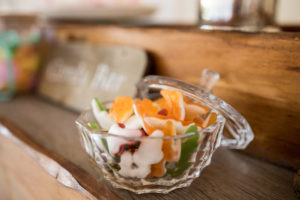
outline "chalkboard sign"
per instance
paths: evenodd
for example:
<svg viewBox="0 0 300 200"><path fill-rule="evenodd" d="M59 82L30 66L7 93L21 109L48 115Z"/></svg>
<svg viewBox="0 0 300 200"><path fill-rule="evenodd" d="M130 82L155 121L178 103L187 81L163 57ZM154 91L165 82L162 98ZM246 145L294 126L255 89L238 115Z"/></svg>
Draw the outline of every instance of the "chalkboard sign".
<svg viewBox="0 0 300 200"><path fill-rule="evenodd" d="M47 63L42 75L38 93L52 100L63 104L77 110L82 110L88 107L92 98L97 97L103 101L108 101L112 100L117 96L134 96L136 92L135 84L141 79L145 72L147 65L147 56L144 50L136 48L121 46L114 46L100 45L81 43L62 43L55 46L51 57Z"/></svg>

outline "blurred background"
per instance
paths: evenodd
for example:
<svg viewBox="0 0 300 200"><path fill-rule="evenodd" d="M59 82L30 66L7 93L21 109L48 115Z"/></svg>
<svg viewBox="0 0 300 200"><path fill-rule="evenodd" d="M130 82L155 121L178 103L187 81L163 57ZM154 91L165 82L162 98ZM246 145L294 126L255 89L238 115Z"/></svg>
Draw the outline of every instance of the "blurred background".
<svg viewBox="0 0 300 200"><path fill-rule="evenodd" d="M41 119L52 119L53 128L59 124L66 129L65 133L73 134L75 128L74 121L79 112L89 106L90 98L97 97L105 102L111 100L118 96L136 96L135 85L144 75L153 74L167 76L193 84L199 85L203 68L218 72L220 77L213 90L214 94L227 102L239 111L249 122L255 134L255 139L244 152L296 171L300 166L300 90L300 0L0 0L0 114L17 123L34 137L49 129L49 136L53 132L48 128L36 129L36 124L41 123L40 127L49 126ZM74 118L68 120L68 127L63 122L61 112L66 112L65 107L72 109ZM52 105L51 109L43 110L43 105ZM45 136L45 145L49 142Z"/></svg>
<svg viewBox="0 0 300 200"><path fill-rule="evenodd" d="M37 73L42 65L42 56L48 55L42 55L43 51L40 45L43 41L51 44L55 38L51 38L54 31L48 28L54 23L83 23L96 25L97 24L117 24L133 26L188 27L196 29L200 29L254 32L265 31L271 32L286 31L299 31L300 25L300 1L296 0L225 0L221 1L215 0L187 0L187 1L175 0L86 0L0 0L0 99L8 99L17 91L28 91L34 88L37 82Z"/></svg>
<svg viewBox="0 0 300 200"><path fill-rule="evenodd" d="M245 33L300 31L300 1L296 0L225 0L221 1L215 0L166 0L162 1L157 0L35 0L0 0L0 100L8 100L17 92L25 92L32 91L49 76L43 76L43 69L60 57L68 60L59 68L65 68L68 62L74 63L75 57L79 57L79 61L90 62L83 54L59 55L51 56L53 52L58 52L57 45L65 49L74 40L83 44L87 44L86 38L75 37L72 33L68 34L68 42L62 40L60 36L65 33L63 28L73 24L86 25L86 27L106 26L110 25L130 27L153 27L198 30L214 30L247 32ZM152 71L146 65L144 74ZM47 96L47 86L41 93ZM143 76L137 75L136 81ZM70 47L75 52L77 47ZM97 34L94 29L91 34ZM102 79L100 74L96 79ZM146 63L150 63L147 57ZM110 99L114 95L108 95ZM80 88L90 87L87 85ZM132 91L129 95L134 95Z"/></svg>

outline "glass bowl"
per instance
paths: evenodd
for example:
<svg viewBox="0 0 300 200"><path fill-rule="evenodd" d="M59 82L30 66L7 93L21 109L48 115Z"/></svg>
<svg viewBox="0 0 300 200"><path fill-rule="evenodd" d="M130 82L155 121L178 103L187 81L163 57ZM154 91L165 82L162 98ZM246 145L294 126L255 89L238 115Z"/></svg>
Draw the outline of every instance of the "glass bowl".
<svg viewBox="0 0 300 200"><path fill-rule="evenodd" d="M159 98L161 89L179 90L187 99L193 102L202 104L209 108L209 112L201 118L206 125L202 130L188 129L185 134L174 136L164 136L159 133L154 132L151 136L145 137L125 137L118 134L118 126L113 134L106 131L93 129L88 124L96 120L93 114L92 110L87 110L80 115L76 122L81 137L82 145L89 156L93 165L104 178L114 187L128 190L139 194L144 193L167 193L175 189L189 186L195 178L199 177L200 173L206 166L210 164L213 153L219 146L223 146L234 149L244 149L253 139L254 135L247 121L235 110L229 105L222 100L211 94L209 90L218 79L218 74L205 69L202 79L202 86L199 87L169 78L158 76L147 76L141 82L137 84L138 93L137 98L148 98L153 100ZM162 157L161 149L172 146L172 151L177 155L175 159L166 161ZM113 152L112 142L126 144L121 147L123 152L121 156ZM226 131L222 131L225 126ZM109 107L110 103L105 105Z"/></svg>

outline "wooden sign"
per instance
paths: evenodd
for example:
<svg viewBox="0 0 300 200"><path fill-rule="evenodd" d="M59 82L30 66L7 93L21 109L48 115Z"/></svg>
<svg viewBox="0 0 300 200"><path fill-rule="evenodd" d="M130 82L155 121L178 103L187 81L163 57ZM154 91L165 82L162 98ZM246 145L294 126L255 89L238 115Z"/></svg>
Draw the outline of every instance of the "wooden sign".
<svg viewBox="0 0 300 200"><path fill-rule="evenodd" d="M114 46L96 45L81 43L60 43L54 49L53 54L48 62L42 75L41 82L39 88L39 93L43 96L77 110L83 110L89 106L92 98L97 97L103 102L112 100L117 96L134 96L136 92L135 84L141 79L145 72L147 64L147 56L145 51L140 49L122 46Z"/></svg>

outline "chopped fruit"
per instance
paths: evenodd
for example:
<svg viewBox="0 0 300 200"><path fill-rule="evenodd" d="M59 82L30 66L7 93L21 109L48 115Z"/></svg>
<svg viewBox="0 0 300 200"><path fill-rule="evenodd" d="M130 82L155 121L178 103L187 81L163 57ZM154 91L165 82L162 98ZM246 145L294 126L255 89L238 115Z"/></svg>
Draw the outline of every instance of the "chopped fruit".
<svg viewBox="0 0 300 200"><path fill-rule="evenodd" d="M125 125L122 123L118 123L118 124L120 128L125 128Z"/></svg>
<svg viewBox="0 0 300 200"><path fill-rule="evenodd" d="M153 102L159 106L159 109L162 109L167 108L167 104L165 99L164 98L160 98L156 100Z"/></svg>
<svg viewBox="0 0 300 200"><path fill-rule="evenodd" d="M166 122L169 121L171 121L174 125L176 130L176 134L179 135L183 134L188 126L192 125L195 123L192 121L184 121L180 122L172 119L164 119L153 117L145 117L144 120L144 122L155 129L159 129L163 130L164 127Z"/></svg>
<svg viewBox="0 0 300 200"><path fill-rule="evenodd" d="M120 170L117 172L121 175L125 177L141 178L145 178L149 175L151 167L154 163L157 163L161 161L163 157L163 153L161 149L162 147L162 139L150 139L146 140L142 140L140 144L139 143L139 148L134 151L136 152L133 153L129 151L124 151L124 153L120 155L120 163L119 161ZM163 135L162 131L158 130L156 130L150 137L159 137L163 136Z"/></svg>
<svg viewBox="0 0 300 200"><path fill-rule="evenodd" d="M146 117L144 118L145 124L146 124L155 129L159 129L163 130L165 125L167 121L171 121L174 125L177 132L181 132L183 131L183 127L181 123L177 121L170 119L162 119L154 117Z"/></svg>
<svg viewBox="0 0 300 200"><path fill-rule="evenodd" d="M180 123L184 126L188 126L194 123L194 121L190 120L185 120L187 121L183 121Z"/></svg>
<svg viewBox="0 0 300 200"><path fill-rule="evenodd" d="M146 140L142 140L139 149L137 150L137 154L134 154L133 157L137 164L140 163L146 164L150 164L151 165L160 161L163 157L162 146L163 142L162 139L152 139L150 138L152 137L156 137L158 138L163 136L163 132L159 130L155 130L152 134L153 135L148 136L150 139ZM147 158L146 160L144 159Z"/></svg>
<svg viewBox="0 0 300 200"><path fill-rule="evenodd" d="M104 110L101 110L97 101L95 100L97 99L93 99L92 102L92 110L95 117L97 121L100 125L103 130L109 130L110 128L114 123L114 121L110 118L108 113Z"/></svg>
<svg viewBox="0 0 300 200"><path fill-rule="evenodd" d="M173 143L177 142L172 139L166 139L163 141L163 145L162 149L164 153L164 159L169 162L171 161L175 161L179 158L178 156L180 153L180 145L178 150L177 146ZM176 131L174 125L171 121L167 121L163 130L164 136L174 136L176 135Z"/></svg>
<svg viewBox="0 0 300 200"><path fill-rule="evenodd" d="M119 165L120 167L119 174L125 177L144 178L150 173L150 167L149 167L146 165L138 165L134 162L133 157L131 152L127 151L125 151L122 155L121 153Z"/></svg>
<svg viewBox="0 0 300 200"><path fill-rule="evenodd" d="M148 136L146 132L142 129L141 128L142 134L142 136Z"/></svg>
<svg viewBox="0 0 300 200"><path fill-rule="evenodd" d="M199 143L198 143L200 135L200 133L191 136L184 141L181 145L181 153L179 161L176 163L175 164L175 168L167 170L167 174L169 174L173 176L177 176L181 174L187 169L189 168L191 164L189 161L191 158L193 154L197 149ZM187 129L185 133L190 133L197 132L197 128L194 124Z"/></svg>
<svg viewBox="0 0 300 200"><path fill-rule="evenodd" d="M160 162L155 164L151 165L151 172L148 176L148 178L158 177L162 177L166 172L166 170L165 166L166 160L164 159L163 158Z"/></svg>
<svg viewBox="0 0 300 200"><path fill-rule="evenodd" d="M156 177L160 177L164 175L166 172L165 164L166 162L177 161L179 160L181 144L180 141L175 141L171 139L165 139L163 142L162 150L164 154L164 158L158 163L151 165L151 172L148 176L148 178ZM164 136L174 136L176 135L176 131L174 125L171 121L167 121L163 130Z"/></svg>
<svg viewBox="0 0 300 200"><path fill-rule="evenodd" d="M172 140L164 140L162 149L164 153L164 158L168 161L172 161L173 156L172 145ZM174 136L176 135L175 128L172 122L168 121L167 121L163 130L164 134L164 136Z"/></svg>
<svg viewBox="0 0 300 200"><path fill-rule="evenodd" d="M193 120L195 118L199 117L199 115L201 115L205 114L209 112L208 108L203 106L199 104L195 104L193 103L189 104L185 103L185 120Z"/></svg>
<svg viewBox="0 0 300 200"><path fill-rule="evenodd" d="M185 110L185 119L186 121L193 120L201 115L207 114L209 111L210 110L206 107L198 103L192 102L186 97L184 97L184 101L185 105L184 104Z"/></svg>
<svg viewBox="0 0 300 200"><path fill-rule="evenodd" d="M124 122L125 126L130 129L141 129L142 127L141 123L139 121L138 117L135 115L132 116Z"/></svg>
<svg viewBox="0 0 300 200"><path fill-rule="evenodd" d="M161 89L162 98L153 101L149 99L138 100L134 100L130 97L117 97L111 106L109 112L99 100L95 98L92 102L93 113L98 123L90 121L89 126L97 130L100 128L104 130L108 130L108 134L104 137L100 134L93 134L91 137L102 152L108 153L107 160L111 161L110 165L119 174L124 177L145 178L161 177L166 175L170 175L174 177L182 175L195 161L196 156L195 152L202 141L205 135L201 136L201 132L197 131L207 127L214 123L217 117L217 113L210 113L208 108L200 104L191 101L177 90L171 90ZM190 134L181 138L174 137L182 134L195 132L198 134Z"/></svg>
<svg viewBox="0 0 300 200"><path fill-rule="evenodd" d="M163 89L162 91L161 89L161 94L166 101L167 109L170 111L169 114L174 119L179 121L184 120L185 116L184 103L183 99L183 95L178 91L174 90L167 90Z"/></svg>
<svg viewBox="0 0 300 200"><path fill-rule="evenodd" d="M130 145L128 144L123 144L121 145L120 145L118 153L115 155L122 155L120 154L124 153L124 151L130 149Z"/></svg>
<svg viewBox="0 0 300 200"><path fill-rule="evenodd" d="M130 97L117 97L113 103L112 103L109 114L112 119L119 123L122 123L128 119L133 113L133 109L132 105L133 103L133 99Z"/></svg>
<svg viewBox="0 0 300 200"><path fill-rule="evenodd" d="M154 106L151 100L147 99L142 99L144 100L136 100L133 105L135 115L137 116L144 129L147 133L149 135L153 134L152 133L155 129L148 124L144 122L144 117L149 116L156 116L158 111L158 108Z"/></svg>
<svg viewBox="0 0 300 200"><path fill-rule="evenodd" d="M109 149L109 151L112 155L116 155L120 151L120 147L124 144L130 144L133 142L123 138L115 136L109 136L108 138L107 136L107 141ZM133 137L140 137L142 136L142 132L141 130L131 129L122 128L117 124L113 124L115 125L112 125L109 131L109 133L116 135L122 136Z"/></svg>
<svg viewBox="0 0 300 200"><path fill-rule="evenodd" d="M168 110L166 109L161 109L158 113L159 115L166 116L168 115Z"/></svg>
<svg viewBox="0 0 300 200"><path fill-rule="evenodd" d="M134 143L124 144L122 144L119 149L119 153L118 151L117 155L121 155L124 151L126 151L130 150L130 152L134 153L136 149L138 149L141 143L142 142L138 141Z"/></svg>
<svg viewBox="0 0 300 200"><path fill-rule="evenodd" d="M203 119L199 117L195 117L197 118L194 118L193 122L199 127L203 128Z"/></svg>
<svg viewBox="0 0 300 200"><path fill-rule="evenodd" d="M190 103L190 101L188 97L184 96L183 98L185 103Z"/></svg>
<svg viewBox="0 0 300 200"><path fill-rule="evenodd" d="M211 125L215 122L217 118L217 114L213 112L211 112L207 118L205 120L202 125L204 128L205 128Z"/></svg>
<svg viewBox="0 0 300 200"><path fill-rule="evenodd" d="M154 106L151 100L144 98L146 99L140 100L139 99L134 102L134 105L136 105L139 115L143 116L141 117L150 116L155 116L158 111L158 108Z"/></svg>

